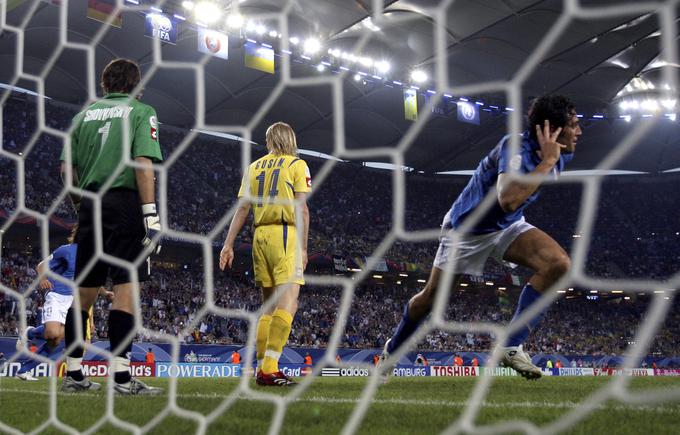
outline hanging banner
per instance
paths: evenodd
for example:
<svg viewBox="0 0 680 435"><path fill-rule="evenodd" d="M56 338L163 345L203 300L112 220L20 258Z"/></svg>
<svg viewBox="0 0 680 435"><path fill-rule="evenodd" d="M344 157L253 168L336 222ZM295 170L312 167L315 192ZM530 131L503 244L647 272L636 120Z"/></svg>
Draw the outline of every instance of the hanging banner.
<svg viewBox="0 0 680 435"><path fill-rule="evenodd" d="M388 269L386 261L384 258L378 258L375 262L373 270L377 272L388 272Z"/></svg>
<svg viewBox="0 0 680 435"><path fill-rule="evenodd" d="M459 121L474 124L479 125L480 121L480 117L478 107L476 104L472 104L468 102L460 101L457 104L457 115Z"/></svg>
<svg viewBox="0 0 680 435"><path fill-rule="evenodd" d="M114 13L116 5L116 0L88 0L87 17L98 21L106 23L111 15ZM122 28L122 16L120 13L111 21L110 25L118 28Z"/></svg>
<svg viewBox="0 0 680 435"><path fill-rule="evenodd" d="M247 42L245 45L245 66L254 69L262 71L267 73L274 74L275 69L274 54L274 50L270 48L262 47L255 43Z"/></svg>
<svg viewBox="0 0 680 435"><path fill-rule="evenodd" d="M163 42L172 44L176 44L177 36L177 21L161 13L149 13L146 15L145 28L145 36L159 39Z"/></svg>
<svg viewBox="0 0 680 435"><path fill-rule="evenodd" d="M405 119L412 121L416 121L418 117L418 110L417 93L415 89L404 89L404 101L405 115Z"/></svg>
<svg viewBox="0 0 680 435"><path fill-rule="evenodd" d="M204 53L209 54L224 59L228 59L228 36L225 34L217 31L201 28L203 27L198 27L197 31L198 47L198 51Z"/></svg>

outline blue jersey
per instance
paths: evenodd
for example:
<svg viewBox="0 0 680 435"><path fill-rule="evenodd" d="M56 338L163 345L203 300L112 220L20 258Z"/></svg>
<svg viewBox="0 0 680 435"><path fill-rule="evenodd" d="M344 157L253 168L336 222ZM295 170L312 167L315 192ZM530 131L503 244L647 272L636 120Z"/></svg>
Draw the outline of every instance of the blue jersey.
<svg viewBox="0 0 680 435"><path fill-rule="evenodd" d="M62 245L53 252L48 259L48 266L51 271L69 280L73 281L75 276L76 255L77 249L77 244L73 243L73 244ZM48 278L53 287L51 291L63 295L71 296L73 293L72 288L65 284L52 278Z"/></svg>
<svg viewBox="0 0 680 435"><path fill-rule="evenodd" d="M499 174L506 172L511 168L521 173L532 173L541 160L537 153L540 149L540 145L534 140L530 138L528 132L524 132L521 137L519 154L512 157L508 155L510 151L510 136L505 136L489 154L480 162L468 184L453 204L450 213L452 228L457 229L476 208L496 185ZM484 216L470 228L469 233L474 234L485 234L502 230L508 227L522 218L524 209L539 197L539 188L521 204L515 211L509 212L504 211L497 199ZM563 154L551 172L556 177L562 171L566 163L571 160L574 154Z"/></svg>

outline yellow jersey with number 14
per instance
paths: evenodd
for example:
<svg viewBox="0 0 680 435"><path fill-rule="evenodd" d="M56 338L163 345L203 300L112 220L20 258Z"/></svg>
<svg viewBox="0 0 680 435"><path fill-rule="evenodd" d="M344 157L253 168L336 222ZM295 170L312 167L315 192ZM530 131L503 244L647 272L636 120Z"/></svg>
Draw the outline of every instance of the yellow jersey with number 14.
<svg viewBox="0 0 680 435"><path fill-rule="evenodd" d="M252 200L252 204L255 226L283 224L295 225L295 207L294 203L295 193L311 191L311 177L309 169L305 161L296 156L267 154L250 165L247 172L244 176L238 195L239 198L244 197L249 193Z"/></svg>

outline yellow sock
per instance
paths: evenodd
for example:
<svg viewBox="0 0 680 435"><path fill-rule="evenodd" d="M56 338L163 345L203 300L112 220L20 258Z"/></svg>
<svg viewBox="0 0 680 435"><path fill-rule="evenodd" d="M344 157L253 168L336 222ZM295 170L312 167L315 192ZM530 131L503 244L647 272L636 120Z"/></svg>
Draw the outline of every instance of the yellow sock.
<svg viewBox="0 0 680 435"><path fill-rule="evenodd" d="M263 373L268 374L278 372L278 361L290 334L293 318L291 314L281 309L276 309L273 314L270 325L268 338L262 368Z"/></svg>
<svg viewBox="0 0 680 435"><path fill-rule="evenodd" d="M270 328L270 324L272 320L272 315L268 314L263 314L259 319L257 326L256 339L256 353L257 365L258 369L262 369L262 364L264 357Z"/></svg>

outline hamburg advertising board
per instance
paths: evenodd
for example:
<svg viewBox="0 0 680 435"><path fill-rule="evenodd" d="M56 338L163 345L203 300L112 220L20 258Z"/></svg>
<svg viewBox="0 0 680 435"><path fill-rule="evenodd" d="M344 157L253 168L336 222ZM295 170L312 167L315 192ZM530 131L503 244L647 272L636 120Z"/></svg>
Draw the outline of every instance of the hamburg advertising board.
<svg viewBox="0 0 680 435"><path fill-rule="evenodd" d="M416 366L412 367L395 367L392 372L392 375L398 377L413 377L430 376L429 367Z"/></svg>

